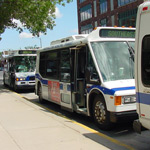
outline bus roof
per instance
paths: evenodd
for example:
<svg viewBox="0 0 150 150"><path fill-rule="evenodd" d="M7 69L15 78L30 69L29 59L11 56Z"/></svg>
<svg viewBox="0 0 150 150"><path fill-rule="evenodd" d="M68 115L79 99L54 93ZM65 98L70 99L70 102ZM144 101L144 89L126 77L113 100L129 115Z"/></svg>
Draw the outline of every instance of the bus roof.
<svg viewBox="0 0 150 150"><path fill-rule="evenodd" d="M88 36L88 34L78 34L80 35L75 35L64 38L54 41L52 41L50 45L54 45L63 43L76 40L81 39L82 39Z"/></svg>
<svg viewBox="0 0 150 150"><path fill-rule="evenodd" d="M41 50L41 51L45 50L44 51L51 49L63 48L68 47L84 44L86 44L88 40L89 41L97 41L101 39L103 40L106 39L135 39L135 28L118 27L98 27L89 34L81 34L68 37L64 38L54 41L52 41L50 47L47 47Z"/></svg>

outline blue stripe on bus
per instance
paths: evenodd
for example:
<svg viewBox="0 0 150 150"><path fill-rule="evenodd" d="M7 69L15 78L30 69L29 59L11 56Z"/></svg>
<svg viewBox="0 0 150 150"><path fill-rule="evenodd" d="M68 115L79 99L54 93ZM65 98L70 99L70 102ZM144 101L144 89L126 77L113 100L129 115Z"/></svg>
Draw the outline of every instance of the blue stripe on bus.
<svg viewBox="0 0 150 150"><path fill-rule="evenodd" d="M138 103L147 104L145 105L150 105L150 94L145 93L141 93L137 92L136 95L137 98L136 99Z"/></svg>
<svg viewBox="0 0 150 150"><path fill-rule="evenodd" d="M67 85L67 91L71 91L71 86L69 85ZM60 84L60 90L63 90L64 86L63 88L63 84Z"/></svg>
<svg viewBox="0 0 150 150"><path fill-rule="evenodd" d="M63 90L63 84L60 84L60 90Z"/></svg>
<svg viewBox="0 0 150 150"><path fill-rule="evenodd" d="M35 74L35 78L38 78L42 83L43 84L48 85L48 80L43 80L39 74Z"/></svg>
<svg viewBox="0 0 150 150"><path fill-rule="evenodd" d="M43 84L48 85L48 80L43 80L39 74L37 74L36 73L35 78L38 78L42 83ZM71 86L69 85L67 85L67 91L71 91ZM60 90L63 90L63 84L60 84Z"/></svg>
<svg viewBox="0 0 150 150"><path fill-rule="evenodd" d="M118 91L131 90L135 90L135 86L130 87L126 87L114 88L110 89L103 87L99 85L94 85L89 88L87 90L88 94L91 90L91 89L96 88L100 89L104 94L110 95L114 95L114 93ZM43 80L39 74L36 74L35 77L39 79L42 83L43 84L48 85L48 80ZM70 91L71 91L71 86L69 85L67 85L67 90ZM60 89L63 90L63 84L60 84Z"/></svg>
<svg viewBox="0 0 150 150"><path fill-rule="evenodd" d="M69 85L67 85L67 91L71 91L71 86Z"/></svg>
<svg viewBox="0 0 150 150"><path fill-rule="evenodd" d="M87 89L88 93L92 90L90 89L96 88L100 89L104 94L110 95L114 95L114 93L118 91L131 90L135 90L135 86L130 87L126 87L114 88L110 89L103 87L102 87L98 85L97 86L93 85L95 86L91 86L91 87Z"/></svg>
<svg viewBox="0 0 150 150"><path fill-rule="evenodd" d="M26 79L26 81L30 81L30 78L33 77L34 78L36 76L27 76Z"/></svg>

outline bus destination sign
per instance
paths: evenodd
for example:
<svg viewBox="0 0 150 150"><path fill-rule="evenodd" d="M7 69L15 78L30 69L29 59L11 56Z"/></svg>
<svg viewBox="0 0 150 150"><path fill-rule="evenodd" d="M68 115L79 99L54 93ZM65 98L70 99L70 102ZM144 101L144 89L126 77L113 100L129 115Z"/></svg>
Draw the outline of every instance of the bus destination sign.
<svg viewBox="0 0 150 150"><path fill-rule="evenodd" d="M36 54L36 50L19 50L19 52L17 53L22 54Z"/></svg>
<svg viewBox="0 0 150 150"><path fill-rule="evenodd" d="M106 37L111 38L135 38L135 30L125 30L127 29L123 30L119 29L120 30L116 29L101 29L100 32L100 37L108 38Z"/></svg>

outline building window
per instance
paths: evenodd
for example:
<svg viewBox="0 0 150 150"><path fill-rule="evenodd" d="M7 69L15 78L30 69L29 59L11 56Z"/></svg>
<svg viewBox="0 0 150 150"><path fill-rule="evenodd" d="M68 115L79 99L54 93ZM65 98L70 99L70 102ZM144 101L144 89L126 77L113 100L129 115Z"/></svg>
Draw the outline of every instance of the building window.
<svg viewBox="0 0 150 150"><path fill-rule="evenodd" d="M96 0L94 0L93 5L94 3L94 17L97 17L97 5Z"/></svg>
<svg viewBox="0 0 150 150"><path fill-rule="evenodd" d="M137 1L135 0L118 0L118 7L126 5L132 2Z"/></svg>
<svg viewBox="0 0 150 150"><path fill-rule="evenodd" d="M92 18L92 7L90 3L89 5L87 5L81 8L80 11L80 15L81 21L84 21L89 19Z"/></svg>
<svg viewBox="0 0 150 150"><path fill-rule="evenodd" d="M95 26L95 27L99 26L97 25L97 21L96 20L94 24Z"/></svg>
<svg viewBox="0 0 150 150"><path fill-rule="evenodd" d="M79 0L80 3L82 3L87 0Z"/></svg>
<svg viewBox="0 0 150 150"><path fill-rule="evenodd" d="M130 26L135 27L136 22L137 8L135 9L133 9L119 14L118 16L119 26L126 26L126 27Z"/></svg>
<svg viewBox="0 0 150 150"><path fill-rule="evenodd" d="M107 26L107 19L106 18L101 20L100 21L100 26Z"/></svg>
<svg viewBox="0 0 150 150"><path fill-rule="evenodd" d="M114 9L114 4L113 0L111 0L110 3L111 7L111 11L115 10Z"/></svg>
<svg viewBox="0 0 150 150"><path fill-rule="evenodd" d="M89 25L81 26L81 34L89 34L91 31L92 33L93 27L91 24L87 24Z"/></svg>
<svg viewBox="0 0 150 150"><path fill-rule="evenodd" d="M108 8L107 7L107 0L100 0L100 10L101 14L106 13Z"/></svg>
<svg viewBox="0 0 150 150"><path fill-rule="evenodd" d="M112 26L115 26L115 19L114 15L112 16L111 17L111 22Z"/></svg>

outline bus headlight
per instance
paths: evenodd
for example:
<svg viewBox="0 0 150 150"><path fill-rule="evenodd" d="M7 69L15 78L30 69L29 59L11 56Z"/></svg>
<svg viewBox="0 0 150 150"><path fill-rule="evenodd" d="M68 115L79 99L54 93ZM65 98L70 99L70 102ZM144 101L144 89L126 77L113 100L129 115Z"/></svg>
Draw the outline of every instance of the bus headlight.
<svg viewBox="0 0 150 150"><path fill-rule="evenodd" d="M24 78L20 78L20 81L24 81L26 79Z"/></svg>
<svg viewBox="0 0 150 150"><path fill-rule="evenodd" d="M22 77L20 78L16 78L16 81L25 81L27 79Z"/></svg>
<svg viewBox="0 0 150 150"><path fill-rule="evenodd" d="M136 101L136 96L123 96L122 99L124 104L133 103L137 102Z"/></svg>

